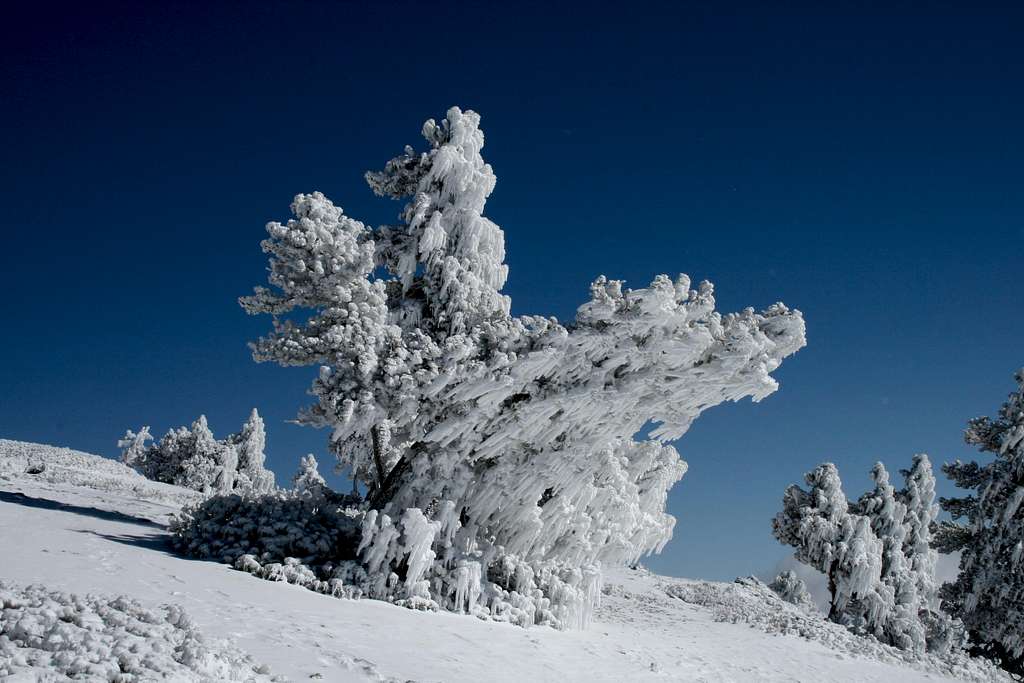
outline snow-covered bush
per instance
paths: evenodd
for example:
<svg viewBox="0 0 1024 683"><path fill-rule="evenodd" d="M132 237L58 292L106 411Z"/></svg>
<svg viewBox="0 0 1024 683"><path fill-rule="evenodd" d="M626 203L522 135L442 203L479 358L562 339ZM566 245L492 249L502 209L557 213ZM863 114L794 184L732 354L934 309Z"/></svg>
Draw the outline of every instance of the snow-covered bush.
<svg viewBox="0 0 1024 683"><path fill-rule="evenodd" d="M262 493L275 489L274 474L264 468L265 433L262 420L255 409L240 432L220 441L215 439L203 414L188 428L171 429L159 442L148 444L152 439L148 426L142 427L137 434L130 429L118 443L122 449L122 461L150 479L207 493L216 492Z"/></svg>
<svg viewBox="0 0 1024 683"><path fill-rule="evenodd" d="M782 511L773 519L773 531L777 539L796 548L795 557L826 575L831 596L829 619L904 650L946 652L956 639L953 622L936 608L934 585L935 551L929 547L931 523L936 513L934 502L934 478L927 456L917 455L911 470L904 472L907 488L896 492L883 465L877 462L870 474L876 487L852 504L846 499L837 468L831 463L822 464L805 476L809 491L792 484L785 492Z"/></svg>
<svg viewBox="0 0 1024 683"><path fill-rule="evenodd" d="M274 315L273 333L253 344L255 360L320 367L311 390L317 401L298 416L301 423L330 429L330 449L368 492L361 547L366 568L378 581L372 593L397 600L432 601L453 611L514 611L525 620L555 620L562 625L582 623L597 598L601 562L626 563L661 549L671 536L675 520L664 512L667 492L687 467L667 441L681 437L701 411L725 401L765 397L778 387L769 373L805 343L803 317L781 304L724 316L716 312L712 286L704 281L693 291L688 276L658 276L646 289L626 290L619 281L598 277L571 325L540 316L511 317L509 298L500 293L507 277L503 231L482 214L496 177L480 155L484 140L477 113L452 108L443 122L427 121L422 130L430 148L420 154L410 149L367 178L375 193L407 202L397 225L372 229L347 216L321 193L296 195L288 223L269 222L263 248L270 256L269 285L240 300L247 312ZM652 441L632 439L650 421Z"/></svg>
<svg viewBox="0 0 1024 683"><path fill-rule="evenodd" d="M995 457L987 464L954 462L943 466L943 472L961 488L974 490L974 496L941 499L941 507L953 515L954 522L943 522L937 530L935 545L944 552L961 551L960 571L956 581L942 586L941 593L943 606L964 622L973 652L990 657L1016 676L1024 678L1024 504L1024 372L1024 368L1015 375L1018 387L1001 407L997 418L982 417L971 420L965 433L966 442Z"/></svg>
<svg viewBox="0 0 1024 683"><path fill-rule="evenodd" d="M302 563L315 567L355 558L355 552L360 540L360 513L349 509L350 500L340 495L331 500L300 495L285 491L275 491L270 493L244 496L233 494L216 495L183 509L181 513L173 518L170 527L173 543L181 551L192 556L234 564L241 555L252 555L261 562L283 562L288 558L295 558Z"/></svg>
<svg viewBox="0 0 1024 683"><path fill-rule="evenodd" d="M812 596L808 590L804 581L798 577L794 571L788 570L779 573L776 578L767 586L782 599L809 612L813 612L817 609Z"/></svg>
<svg viewBox="0 0 1024 683"><path fill-rule="evenodd" d="M0 580L0 678L7 680L32 680L147 681L151 680L196 681L271 681L266 668L255 665L249 655L218 641L205 639L180 606L170 605L150 610L125 596L108 598L51 591L39 586L20 587Z"/></svg>

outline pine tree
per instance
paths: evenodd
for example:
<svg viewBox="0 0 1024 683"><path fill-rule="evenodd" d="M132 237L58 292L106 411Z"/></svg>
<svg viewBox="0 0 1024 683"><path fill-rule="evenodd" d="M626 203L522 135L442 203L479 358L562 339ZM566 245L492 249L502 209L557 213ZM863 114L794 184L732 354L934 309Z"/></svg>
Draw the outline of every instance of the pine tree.
<svg viewBox="0 0 1024 683"><path fill-rule="evenodd" d="M199 491L210 492L218 490L216 484L224 476L222 464L225 458L222 453L223 445L218 443L209 427L205 415L200 415L188 432L182 434L182 438L173 445L176 455L174 459L180 462L180 470L176 474L172 483Z"/></svg>
<svg viewBox="0 0 1024 683"><path fill-rule="evenodd" d="M327 487L326 482L319 472L318 467L318 463L313 453L302 457L297 471L292 480L292 487L295 492L301 495L316 496L322 494Z"/></svg>
<svg viewBox="0 0 1024 683"><path fill-rule="evenodd" d="M867 610L862 617L866 630L875 634L880 640L893 644L902 649L921 651L926 647L926 632L919 618L920 602L915 571L905 553L908 533L908 507L900 501L883 464L878 461L872 470L871 477L875 484L875 490L861 497L855 511L870 518L872 530L882 544L881 584L877 592L885 606L880 610Z"/></svg>
<svg viewBox="0 0 1024 683"><path fill-rule="evenodd" d="M813 612L817 609L814 601L808 590L804 581L798 577L794 571L788 570L779 573L773 581L768 584L769 588L784 600L793 604L808 612Z"/></svg>
<svg viewBox="0 0 1024 683"><path fill-rule="evenodd" d="M149 430L150 426L143 426L137 434L131 430L127 430L125 435L117 444L122 450L121 462L131 467L141 467L143 464L150 450L149 442L153 440Z"/></svg>
<svg viewBox="0 0 1024 683"><path fill-rule="evenodd" d="M235 489L242 493L267 493L276 487L273 473L264 467L266 438L264 422L255 407L252 412L239 433L228 438L228 442L234 444L238 452L237 475Z"/></svg>
<svg viewBox="0 0 1024 683"><path fill-rule="evenodd" d="M827 578L831 598L828 619L842 623L848 606L854 600L871 601L881 574L881 545L872 531L868 517L852 514L836 466L825 462L804 476L810 490L805 490L796 485L788 487L783 498L783 509L773 520L773 533L781 542L794 547L796 559L822 572Z"/></svg>
<svg viewBox="0 0 1024 683"><path fill-rule="evenodd" d="M944 552L961 551L960 571L956 581L943 586L940 592L944 608L963 621L975 653L993 658L1004 668L1019 676L1024 676L1024 519L1024 420L1024 369L1016 374L1017 390L1009 396L995 419L984 417L971 420L965 433L966 442L995 457L987 464L954 462L943 466L943 472L961 488L974 490L976 494L958 498L942 498L939 503L955 520L939 525L934 545Z"/></svg>
<svg viewBox="0 0 1024 683"><path fill-rule="evenodd" d="M508 596L483 594L487 586L522 595L558 596L552 604L538 602L521 617L561 624L577 622L597 597L601 562L629 562L661 548L671 536L674 519L665 513L665 496L687 468L667 441L679 438L706 407L749 396L758 401L778 388L770 373L805 343L802 316L778 303L761 313L718 314L710 282L691 290L689 278L658 276L647 289L624 290L621 282L599 277L571 326L540 316L512 317L508 298L500 292L507 275L503 231L483 215L486 201L495 186L494 172L481 156L484 139L477 114L452 108L442 122L428 121L422 129L429 149L418 153L409 148L367 179L376 193L406 202L398 225L371 229L347 216L321 193L296 196L288 223L269 223L262 249L270 255L270 286L240 300L247 312L275 315L273 332L253 345L255 360L321 368L311 391L317 401L298 416L301 423L330 429L329 448L368 492L366 506L374 513L364 527L363 553L373 553L372 568L384 573L414 561L397 555L389 536L408 521L416 567L431 577L394 588L400 599L425 600L424 590L452 609L471 610L484 603L503 605ZM650 420L657 424L648 442L631 438Z"/></svg>
<svg viewBox="0 0 1024 683"><path fill-rule="evenodd" d="M901 471L905 478L905 486L899 495L907 509L907 530L904 546L904 553L911 563L911 567L917 581L917 589L925 607L938 608L938 588L934 579L937 553L931 546L932 529L938 517L939 507L935 500L935 478L929 458L926 454L919 454L914 456L912 468Z"/></svg>

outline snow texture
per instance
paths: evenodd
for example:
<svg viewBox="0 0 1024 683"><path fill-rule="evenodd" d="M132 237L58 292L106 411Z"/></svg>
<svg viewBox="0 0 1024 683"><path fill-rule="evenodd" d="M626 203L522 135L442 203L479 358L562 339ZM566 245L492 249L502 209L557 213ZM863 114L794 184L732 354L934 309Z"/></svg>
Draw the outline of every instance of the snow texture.
<svg viewBox="0 0 1024 683"><path fill-rule="evenodd" d="M110 597L80 595L48 590L40 586L21 587L0 579L0 676L7 680L56 680L61 676L69 679L126 683L133 681L271 681L269 670L235 648L205 638L179 606L169 605L150 610L126 596Z"/></svg>
<svg viewBox="0 0 1024 683"><path fill-rule="evenodd" d="M432 601L445 610L474 612L480 609L523 622L584 625L596 604L602 566L634 563L670 540L675 520L664 511L667 492L687 470L669 441L681 437L703 410L726 401L759 400L778 388L770 373L805 344L803 316L777 303L761 313L718 314L710 282L691 289L688 276L657 276L646 289L627 290L621 281L598 277L571 325L540 316L510 316L510 300L500 291L507 277L503 231L483 214L496 177L480 155L484 141L477 113L451 108L441 123L429 119L422 129L429 149L416 153L411 147L367 178L375 193L406 202L398 225L372 229L346 215L320 192L297 195L288 223L270 222L262 248L270 256L269 285L240 300L246 311L274 315L273 332L252 345L256 360L320 368L311 390L318 401L300 414L300 422L331 429L330 448L369 492L362 555L380 574L379 588L397 600ZM415 582L388 580L411 560L425 573ZM633 436L652 422L651 440L635 441Z"/></svg>

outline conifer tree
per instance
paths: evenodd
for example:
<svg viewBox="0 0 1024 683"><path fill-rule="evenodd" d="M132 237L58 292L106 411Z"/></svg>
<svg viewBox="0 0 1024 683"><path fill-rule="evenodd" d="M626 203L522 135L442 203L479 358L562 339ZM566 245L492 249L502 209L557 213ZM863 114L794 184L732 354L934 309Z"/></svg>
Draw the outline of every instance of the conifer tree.
<svg viewBox="0 0 1024 683"><path fill-rule="evenodd" d="M920 600L917 587L918 583L914 570L904 551L908 534L907 506L900 501L883 464L879 462L872 468L871 477L875 484L874 491L863 495L854 509L870 519L872 529L882 546L881 580L877 593L884 606L881 610L866 610L862 617L866 629L881 639L903 649L922 651L926 646L926 633L919 617Z"/></svg>
<svg viewBox="0 0 1024 683"><path fill-rule="evenodd" d="M773 532L778 540L795 548L795 558L825 574L831 598L828 618L838 623L842 621L848 605L855 600L867 601L871 599L881 573L881 545L873 533L867 517L851 514L837 469L833 463L824 463L804 476L809 489L805 490L796 485L788 487L783 498L783 510L773 519Z"/></svg>
<svg viewBox="0 0 1024 683"><path fill-rule="evenodd" d="M295 492L301 495L317 496L327 487L326 482L318 470L318 462L313 454L309 454L301 458L299 467L292 480L292 487Z"/></svg>
<svg viewBox="0 0 1024 683"><path fill-rule="evenodd" d="M816 607L813 599L808 590L804 581L792 570L787 570L779 573L773 581L768 584L769 588L783 599L809 612L815 611Z"/></svg>
<svg viewBox="0 0 1024 683"><path fill-rule="evenodd" d="M758 401L778 388L770 373L805 343L802 316L779 303L760 313L718 314L710 282L691 290L689 278L658 276L647 289L624 290L621 282L599 277L571 326L541 316L511 316L509 299L501 291L507 276L503 231L484 215L485 201L496 185L493 171L481 156L484 140L477 113L451 108L442 122L428 121L421 130L429 148L419 153L410 148L366 178L375 193L406 202L397 225L371 229L351 218L320 193L297 195L288 223L270 222L262 248L270 255L270 286L240 300L246 312L275 315L273 331L253 345L255 360L320 367L311 391L316 402L298 416L301 423L330 429L329 448L368 492L361 553L373 555L366 565L385 578L397 567L417 567L409 581L391 588L383 581L375 591L414 601L435 599L452 609L471 611L484 604L506 605L512 592L527 598L516 619L564 625L581 621L597 597L601 562L629 562L663 547L675 522L664 510L667 491L685 473L685 464L665 441L679 438L706 407L749 396ZM657 424L648 442L632 440L649 420ZM391 542L401 532L410 545Z"/></svg>
<svg viewBox="0 0 1024 683"><path fill-rule="evenodd" d="M239 433L229 438L227 441L235 445L238 456L237 468L238 472L235 487L241 493L253 492L257 494L269 492L275 488L274 473L264 467L266 438L264 422L255 407Z"/></svg>
<svg viewBox="0 0 1024 683"><path fill-rule="evenodd" d="M961 551L960 571L956 581L943 586L940 592L944 608L964 622L973 652L993 658L1004 668L1018 676L1024 676L1024 504L1024 369L1016 374L1017 390L1009 396L995 419L984 417L971 420L965 433L966 442L993 456L993 460L984 464L957 461L943 466L943 472L961 488L975 491L972 495L955 498L942 498L939 504L955 518L938 526L935 544L942 552Z"/></svg>

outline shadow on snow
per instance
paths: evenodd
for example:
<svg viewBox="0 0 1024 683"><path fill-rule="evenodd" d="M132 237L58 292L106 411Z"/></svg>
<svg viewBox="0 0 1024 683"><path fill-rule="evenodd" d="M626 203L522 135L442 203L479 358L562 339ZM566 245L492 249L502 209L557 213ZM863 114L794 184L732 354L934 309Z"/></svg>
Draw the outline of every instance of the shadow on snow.
<svg viewBox="0 0 1024 683"><path fill-rule="evenodd" d="M100 519L164 529L165 525L148 519L119 512L58 502L53 500L33 497L17 492L0 491L0 502L12 503L30 507L60 511L92 517Z"/></svg>

